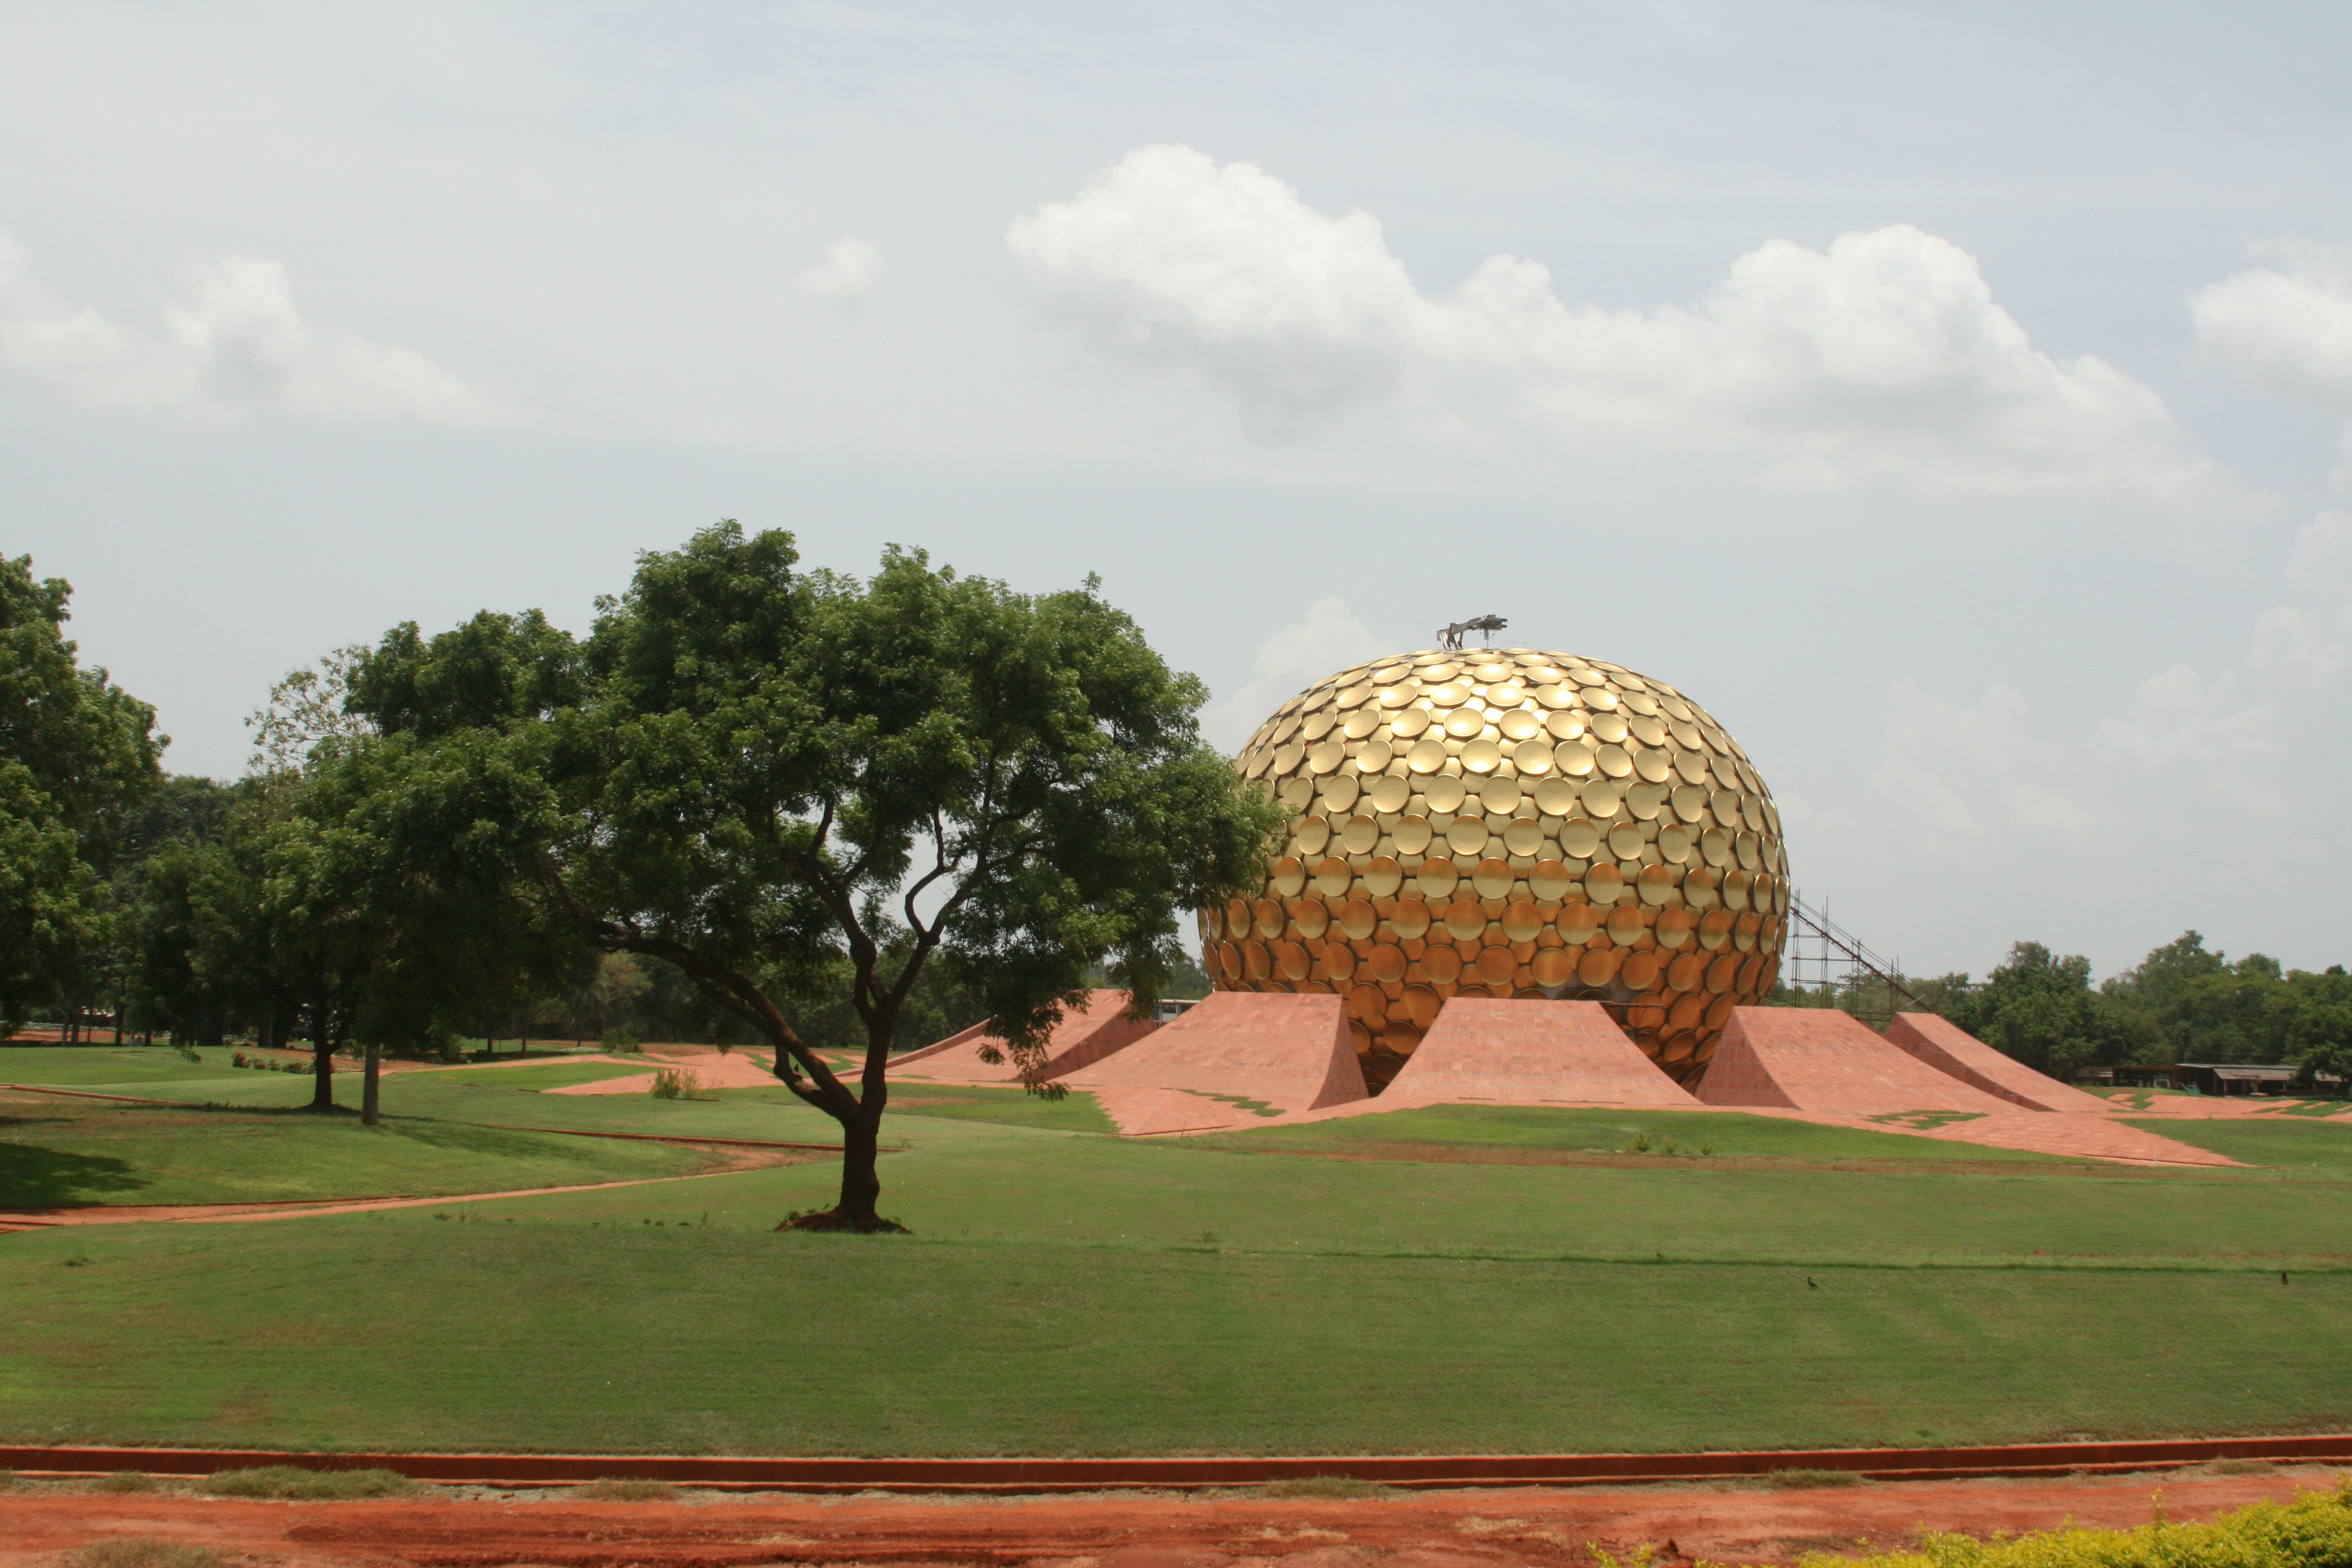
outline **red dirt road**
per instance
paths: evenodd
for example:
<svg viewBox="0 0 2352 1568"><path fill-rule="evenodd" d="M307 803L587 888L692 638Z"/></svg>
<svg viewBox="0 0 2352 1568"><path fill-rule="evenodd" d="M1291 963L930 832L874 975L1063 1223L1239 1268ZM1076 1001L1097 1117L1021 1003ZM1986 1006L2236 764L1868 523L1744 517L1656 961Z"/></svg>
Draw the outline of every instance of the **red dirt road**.
<svg viewBox="0 0 2352 1568"><path fill-rule="evenodd" d="M345 1503L280 1503L208 1499L188 1493L113 1494L43 1488L0 1495L0 1568L47 1568L59 1555L112 1537L154 1537L206 1546L236 1562L299 1568L484 1568L518 1563L562 1568L721 1568L778 1563L1035 1564L1040 1568L1261 1568L1284 1559L1283 1568L1506 1568L1589 1563L1593 1544L1622 1553L1644 1545L1714 1563L1787 1563L1802 1552L1888 1549L1927 1529L1980 1535L2079 1524L2126 1528L2148 1522L2159 1490L2168 1519L2195 1521L2251 1502L2336 1489L2340 1472L2316 1465L2235 1477L2183 1472L2026 1481L1912 1482L1780 1491L1680 1487L1421 1492L1360 1501L1136 1494L996 1500L867 1496L826 1500L771 1494L684 1493L679 1502L583 1502L562 1491Z"/></svg>

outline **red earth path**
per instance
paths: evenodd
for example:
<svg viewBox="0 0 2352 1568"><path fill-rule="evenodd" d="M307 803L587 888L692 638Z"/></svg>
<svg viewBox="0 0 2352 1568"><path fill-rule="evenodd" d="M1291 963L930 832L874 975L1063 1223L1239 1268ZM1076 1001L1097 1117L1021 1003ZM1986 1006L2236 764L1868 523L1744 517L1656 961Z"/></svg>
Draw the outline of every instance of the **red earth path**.
<svg viewBox="0 0 2352 1568"><path fill-rule="evenodd" d="M1432 1491L1353 1500L1122 1493L991 1500L866 1494L835 1499L683 1492L677 1500L631 1503L580 1500L564 1492L514 1492L340 1503L258 1502L170 1492L123 1495L40 1487L0 1494L0 1568L48 1568L62 1555L110 1538L151 1537L209 1547L230 1563L296 1568L488 1568L518 1563L566 1568L718 1568L781 1563L1034 1564L1039 1568L1585 1568L1597 1546L1620 1557L1648 1545L1668 1561L1788 1563L1801 1552L1884 1550L1906 1544L1922 1529L1982 1535L2080 1524L2129 1529L2148 1522L2158 1504L2172 1521L2201 1520L2251 1502L2336 1489L2338 1471L2304 1466L2249 1476L2185 1473L1854 1485L1804 1490L1723 1490L1701 1484L1649 1488Z"/></svg>

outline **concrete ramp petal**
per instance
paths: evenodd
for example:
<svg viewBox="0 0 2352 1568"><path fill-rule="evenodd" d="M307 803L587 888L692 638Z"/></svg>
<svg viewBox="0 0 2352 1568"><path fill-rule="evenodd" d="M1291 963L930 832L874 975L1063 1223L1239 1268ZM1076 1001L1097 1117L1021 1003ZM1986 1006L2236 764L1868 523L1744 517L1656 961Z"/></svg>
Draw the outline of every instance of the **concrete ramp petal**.
<svg viewBox="0 0 2352 1568"><path fill-rule="evenodd" d="M1318 1109L1366 1098L1366 1089L1341 1002L1338 995L1222 992L1216 992L1144 1039L1066 1077L1070 1087L1106 1090L1175 1090L1229 1107L1226 1121L1244 1122L1263 1115ZM1097 1097L1117 1120L1123 1097L1107 1092Z"/></svg>
<svg viewBox="0 0 2352 1568"><path fill-rule="evenodd" d="M1117 990L1094 990L1082 1006L1066 1011L1046 1041L1045 1080L1052 1081L1092 1065L1145 1037L1160 1026L1155 1020L1127 1018L1129 994ZM1010 1084L1019 1082L1019 1073L1009 1058L994 1065L982 1060L979 1053L990 1042L988 1023L984 1021L934 1045L893 1058L887 1068L891 1074L952 1083Z"/></svg>
<svg viewBox="0 0 2352 1568"><path fill-rule="evenodd" d="M1948 1076L1906 1052L1850 1015L1834 1009L1737 1007L1696 1094L1702 1102L1723 1107L1772 1107L1863 1114L1918 1110L1954 1110L1986 1114L2015 1111L2016 1105Z"/></svg>
<svg viewBox="0 0 2352 1568"><path fill-rule="evenodd" d="M2052 1079L1975 1038L1937 1015L1919 1013L1897 1013L1887 1032L1887 1040L1911 1056L1965 1084L2029 1110L2104 1114L2115 1109L2106 1100Z"/></svg>
<svg viewBox="0 0 2352 1568"><path fill-rule="evenodd" d="M1380 1099L1382 1105L1460 1103L1561 1104L1701 1110L1701 1103L1656 1067L1596 1003L1457 997L1446 1001L1434 1025Z"/></svg>

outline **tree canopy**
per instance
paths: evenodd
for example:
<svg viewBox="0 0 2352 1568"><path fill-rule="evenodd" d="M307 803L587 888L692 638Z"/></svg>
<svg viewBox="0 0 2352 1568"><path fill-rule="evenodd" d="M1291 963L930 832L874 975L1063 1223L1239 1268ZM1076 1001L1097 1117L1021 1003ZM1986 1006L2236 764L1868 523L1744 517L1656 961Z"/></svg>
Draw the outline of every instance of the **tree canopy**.
<svg viewBox="0 0 2352 1568"><path fill-rule="evenodd" d="M1032 596L893 548L870 579L801 569L790 534L744 531L730 521L700 531L682 550L644 553L626 594L603 601L593 634L577 644L538 615L484 615L428 640L413 625L394 628L351 675L352 706L393 746L436 759L440 791L466 796L436 831L409 834L402 868L534 920L554 910L589 946L667 963L774 1047L777 1078L843 1125L845 1152L840 1205L815 1224L877 1228L876 1153L889 1050L910 997L935 965L992 1016L1013 1059L1034 1081L1046 1032L1098 970L1148 1007L1182 961L1176 916L1252 881L1280 810L1199 739L1194 714L1207 694L1195 679L1171 671L1097 586ZM863 1069L845 1082L787 1017L785 999L835 986L863 1029Z"/></svg>

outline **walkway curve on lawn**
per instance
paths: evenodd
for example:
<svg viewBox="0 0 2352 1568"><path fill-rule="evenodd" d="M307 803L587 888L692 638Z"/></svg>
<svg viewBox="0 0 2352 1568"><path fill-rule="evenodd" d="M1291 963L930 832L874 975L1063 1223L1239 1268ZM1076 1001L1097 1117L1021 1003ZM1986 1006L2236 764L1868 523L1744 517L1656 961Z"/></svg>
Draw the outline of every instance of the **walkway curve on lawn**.
<svg viewBox="0 0 2352 1568"><path fill-rule="evenodd" d="M731 1457L728 1456L331 1453L129 1447L0 1446L0 1466L21 1474L205 1476L223 1470L282 1466L324 1470L382 1468L421 1480L448 1484L566 1485L608 1479L648 1479L705 1489L815 1492L898 1491L1027 1494L1128 1489L1179 1489L1234 1487L1314 1477L1341 1477L1409 1489L1596 1485L1762 1477L1781 1470L1833 1470L1885 1481L2116 1473L2184 1467L2223 1459L2262 1459L2289 1464L2352 1459L2352 1433L2317 1436L2083 1442L1941 1447L1613 1454L961 1459Z"/></svg>

